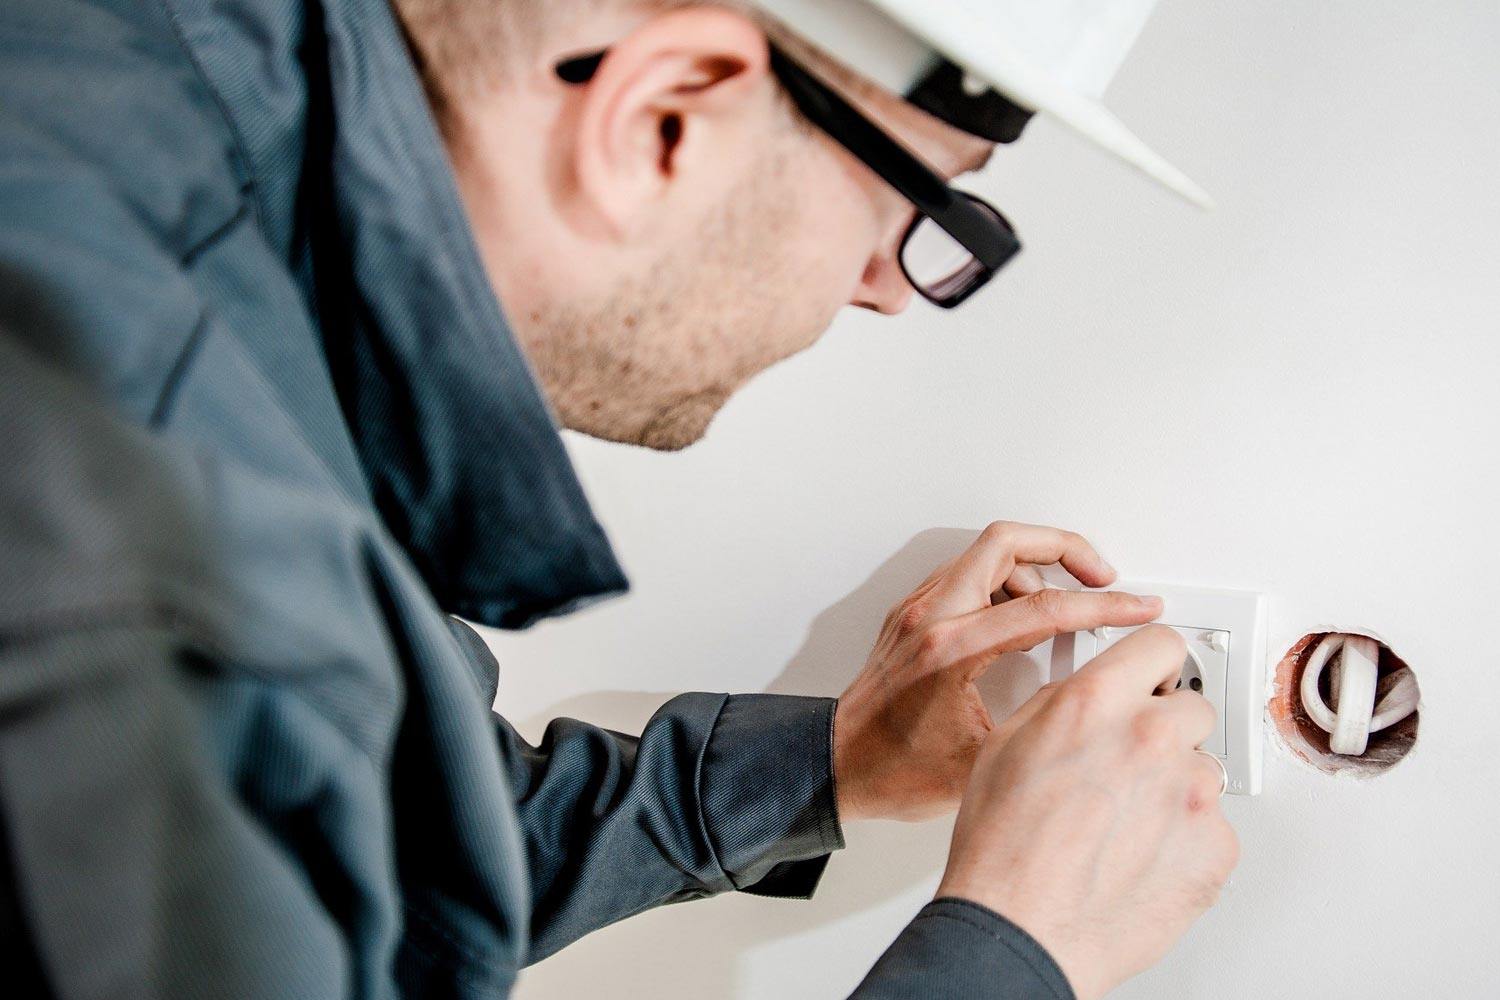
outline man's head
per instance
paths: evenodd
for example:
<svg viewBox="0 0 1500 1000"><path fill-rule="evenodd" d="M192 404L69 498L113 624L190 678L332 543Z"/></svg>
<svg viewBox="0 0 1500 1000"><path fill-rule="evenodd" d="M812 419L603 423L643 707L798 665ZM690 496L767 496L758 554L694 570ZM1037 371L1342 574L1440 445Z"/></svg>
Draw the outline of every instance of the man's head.
<svg viewBox="0 0 1500 1000"><path fill-rule="evenodd" d="M992 146L927 115L790 37L739 0L397 0L439 116L486 268L544 387L565 425L594 436L671 450L696 442L727 398L761 370L812 345L846 303L892 314L904 308L912 293L895 256L914 211L909 203L834 142L801 120L770 70L767 36L842 91L850 101L949 177L982 165ZM608 56L587 83L571 84L556 73L559 63L608 48Z"/></svg>

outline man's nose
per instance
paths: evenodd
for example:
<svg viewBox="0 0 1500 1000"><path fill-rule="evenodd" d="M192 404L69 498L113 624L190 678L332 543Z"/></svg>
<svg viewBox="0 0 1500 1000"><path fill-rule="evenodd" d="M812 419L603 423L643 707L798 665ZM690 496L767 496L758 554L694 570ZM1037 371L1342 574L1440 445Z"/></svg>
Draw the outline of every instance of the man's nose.
<svg viewBox="0 0 1500 1000"><path fill-rule="evenodd" d="M852 305L886 315L898 315L909 305L914 291L901 268L894 254L881 252L871 258L850 301Z"/></svg>

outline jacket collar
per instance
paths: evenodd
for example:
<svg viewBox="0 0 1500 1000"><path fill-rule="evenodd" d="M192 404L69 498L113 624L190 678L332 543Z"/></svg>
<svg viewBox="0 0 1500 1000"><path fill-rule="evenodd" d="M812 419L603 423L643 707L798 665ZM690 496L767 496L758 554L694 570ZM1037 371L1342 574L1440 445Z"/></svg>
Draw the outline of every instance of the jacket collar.
<svg viewBox="0 0 1500 1000"><path fill-rule="evenodd" d="M323 0L326 41L326 209L335 229L314 253L318 304L337 390L382 518L412 557L443 609L495 627L518 627L627 588L626 580L580 486L548 407L500 309L480 260L445 151L398 24L387 3ZM310 111L320 98L309 86Z"/></svg>

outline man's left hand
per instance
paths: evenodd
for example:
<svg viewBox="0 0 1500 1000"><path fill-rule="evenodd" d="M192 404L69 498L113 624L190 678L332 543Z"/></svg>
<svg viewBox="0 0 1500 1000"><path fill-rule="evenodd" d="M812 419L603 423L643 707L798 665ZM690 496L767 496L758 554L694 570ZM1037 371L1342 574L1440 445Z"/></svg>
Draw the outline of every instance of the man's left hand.
<svg viewBox="0 0 1500 1000"><path fill-rule="evenodd" d="M1106 587L1117 575L1086 540L1072 531L999 521L986 528L968 550L940 568L889 613L865 668L837 703L834 761L840 819L881 818L922 819L953 810L959 804L978 751L995 726L974 682L1004 653L1029 649L1057 635L1104 626L1136 626L1150 622L1162 612L1161 599L1114 592L1076 592L1045 587L1037 567L1058 563L1087 587Z"/></svg>

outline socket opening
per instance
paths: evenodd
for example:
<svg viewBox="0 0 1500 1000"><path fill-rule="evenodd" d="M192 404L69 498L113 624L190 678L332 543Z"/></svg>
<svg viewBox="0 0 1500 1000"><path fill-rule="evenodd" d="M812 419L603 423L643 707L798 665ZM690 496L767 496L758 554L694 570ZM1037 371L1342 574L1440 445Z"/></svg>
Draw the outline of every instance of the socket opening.
<svg viewBox="0 0 1500 1000"><path fill-rule="evenodd" d="M1319 645L1337 632L1315 632L1304 636L1285 655L1276 668L1269 714L1283 741L1297 757L1324 773L1371 777L1384 773L1405 758L1415 744L1419 726L1420 707L1405 718L1387 728L1371 733L1364 754L1356 756L1333 753L1330 745L1330 735L1314 721L1301 696L1303 677ZM1382 693L1393 674L1409 667L1387 644L1371 636L1378 646L1377 677ZM1335 697L1331 682L1332 669L1325 669L1319 679L1318 690L1325 704L1332 707ZM1333 653L1334 662L1344 654Z"/></svg>
<svg viewBox="0 0 1500 1000"><path fill-rule="evenodd" d="M1204 689L1203 672L1203 665L1197 653L1190 646L1184 659L1180 677L1176 686L1177 690L1186 689L1201 693Z"/></svg>

